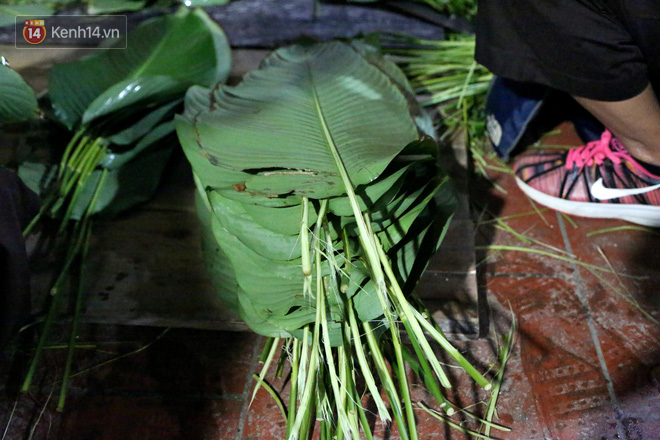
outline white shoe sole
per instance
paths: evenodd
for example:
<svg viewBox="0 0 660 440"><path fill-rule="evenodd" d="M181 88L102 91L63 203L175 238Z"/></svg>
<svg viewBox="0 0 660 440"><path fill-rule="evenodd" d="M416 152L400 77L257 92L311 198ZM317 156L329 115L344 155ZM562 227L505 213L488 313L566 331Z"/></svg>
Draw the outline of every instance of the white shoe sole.
<svg viewBox="0 0 660 440"><path fill-rule="evenodd" d="M551 196L535 189L516 177L516 182L521 189L527 196L540 204L561 212L582 217L612 219L618 219L646 226L655 227L660 227L660 206L622 204L606 203L596 203L572 201Z"/></svg>

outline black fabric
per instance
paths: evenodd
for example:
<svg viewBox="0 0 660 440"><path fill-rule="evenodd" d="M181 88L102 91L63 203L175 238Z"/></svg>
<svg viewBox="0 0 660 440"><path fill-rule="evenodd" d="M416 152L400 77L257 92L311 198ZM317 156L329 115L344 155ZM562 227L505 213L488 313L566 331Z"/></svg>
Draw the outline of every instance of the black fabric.
<svg viewBox="0 0 660 440"><path fill-rule="evenodd" d="M38 197L24 185L22 181L13 173L0 167L0 347L6 344L29 315L31 310L28 259L22 232L39 208Z"/></svg>
<svg viewBox="0 0 660 440"><path fill-rule="evenodd" d="M497 75L514 80L537 83L561 90L576 96L605 101L617 101L632 98L641 92L650 81L659 96L660 88L660 0L480 0L476 23L476 60Z"/></svg>

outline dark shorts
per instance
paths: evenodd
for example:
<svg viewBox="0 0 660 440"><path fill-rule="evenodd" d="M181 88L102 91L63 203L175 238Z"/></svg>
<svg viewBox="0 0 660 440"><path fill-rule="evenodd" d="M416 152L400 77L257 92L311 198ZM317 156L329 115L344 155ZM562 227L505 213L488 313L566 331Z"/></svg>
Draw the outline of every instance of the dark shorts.
<svg viewBox="0 0 660 440"><path fill-rule="evenodd" d="M651 81L657 96L660 96L660 0L480 0L477 21L477 33L476 60L497 75L515 80L542 84L581 97L606 101L617 101L631 98L639 94Z"/></svg>

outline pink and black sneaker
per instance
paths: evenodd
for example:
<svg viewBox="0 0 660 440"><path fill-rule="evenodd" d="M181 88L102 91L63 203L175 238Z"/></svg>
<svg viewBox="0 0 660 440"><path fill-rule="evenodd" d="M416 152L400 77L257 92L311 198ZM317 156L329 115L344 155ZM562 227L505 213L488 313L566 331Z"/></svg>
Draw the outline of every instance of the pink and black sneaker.
<svg viewBox="0 0 660 440"><path fill-rule="evenodd" d="M514 168L517 184L530 198L541 204L562 212L585 217L619 219L647 226L660 227L660 176L651 174L630 155L619 141L606 129L600 140L591 142L583 146L560 152L538 152L522 156L515 161Z"/></svg>

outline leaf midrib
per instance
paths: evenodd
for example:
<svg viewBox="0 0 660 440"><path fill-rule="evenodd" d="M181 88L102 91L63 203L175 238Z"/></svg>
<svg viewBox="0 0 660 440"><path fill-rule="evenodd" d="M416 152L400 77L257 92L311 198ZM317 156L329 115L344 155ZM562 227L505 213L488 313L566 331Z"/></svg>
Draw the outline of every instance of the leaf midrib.
<svg viewBox="0 0 660 440"><path fill-rule="evenodd" d="M341 158L337 147L327 125L322 109L319 98L318 93L314 84L311 66L308 59L306 63L310 80L310 85L315 104L316 110L324 132L328 146L334 159L339 172L352 208L366 255L366 259L370 268L373 272L373 278L379 292L379 296L383 310L387 309L385 302L386 289L385 288L385 278L380 264L375 242L370 234L358 203L353 185L345 165Z"/></svg>

